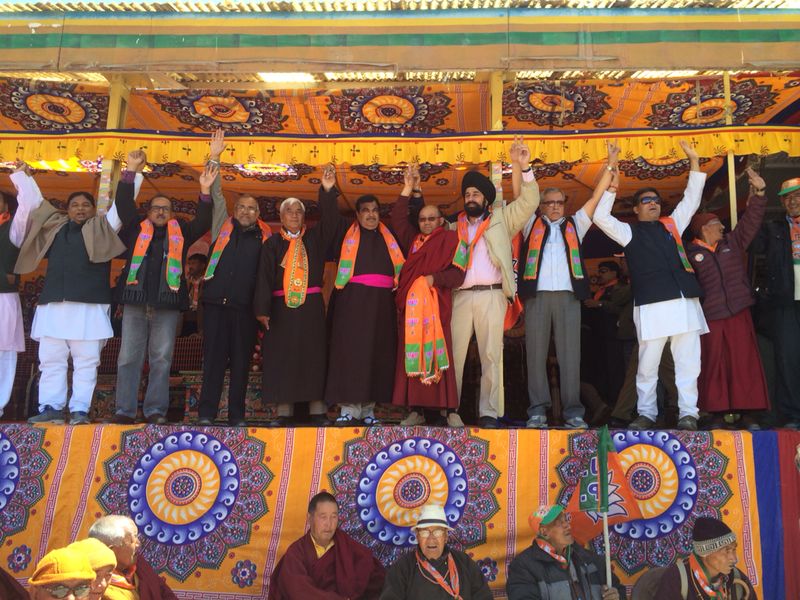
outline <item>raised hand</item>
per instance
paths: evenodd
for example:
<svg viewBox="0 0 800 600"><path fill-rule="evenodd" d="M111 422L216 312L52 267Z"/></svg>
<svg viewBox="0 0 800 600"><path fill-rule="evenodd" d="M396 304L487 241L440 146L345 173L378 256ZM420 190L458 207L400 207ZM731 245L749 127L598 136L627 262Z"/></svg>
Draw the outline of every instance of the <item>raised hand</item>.
<svg viewBox="0 0 800 600"><path fill-rule="evenodd" d="M336 185L336 176L335 167L329 163L323 169L322 183L323 189L327 192L331 191Z"/></svg>
<svg viewBox="0 0 800 600"><path fill-rule="evenodd" d="M613 142L609 141L607 143L608 165L615 169L619 161L620 147Z"/></svg>
<svg viewBox="0 0 800 600"><path fill-rule="evenodd" d="M208 163L199 178L199 182L201 187L201 193L205 194L209 194L214 181L219 173L219 166L213 163Z"/></svg>
<svg viewBox="0 0 800 600"><path fill-rule="evenodd" d="M510 149L510 155L512 166L516 163L522 170L526 169L530 166L531 154L527 145L525 144L522 136L515 136Z"/></svg>
<svg viewBox="0 0 800 600"><path fill-rule="evenodd" d="M415 162L409 166L413 167L412 171L413 179L412 185L412 189L418 190L421 189L421 175L419 169L419 164Z"/></svg>
<svg viewBox="0 0 800 600"><path fill-rule="evenodd" d="M410 196L414 188L414 183L415 179L414 172L414 167L413 162L406 167L404 174L404 186L401 195L406 196Z"/></svg>
<svg viewBox="0 0 800 600"><path fill-rule="evenodd" d="M210 145L210 159L219 161L221 155L227 146L224 139L224 130L218 128L212 135Z"/></svg>
<svg viewBox="0 0 800 600"><path fill-rule="evenodd" d="M13 172L24 172L27 176L32 177L32 170L30 166L26 162L21 160L17 160L14 164L15 164Z"/></svg>
<svg viewBox="0 0 800 600"><path fill-rule="evenodd" d="M766 186L766 184L764 180L752 167L748 167L746 171L751 189L752 192L762 196Z"/></svg>
<svg viewBox="0 0 800 600"><path fill-rule="evenodd" d="M684 140L680 140L679 144L687 157L691 160L699 160L699 156L695 149L694 149L690 143Z"/></svg>
<svg viewBox="0 0 800 600"><path fill-rule="evenodd" d="M127 156L127 170L133 172L142 172L146 164L147 160L145 152L140 149L136 149L129 152Z"/></svg>

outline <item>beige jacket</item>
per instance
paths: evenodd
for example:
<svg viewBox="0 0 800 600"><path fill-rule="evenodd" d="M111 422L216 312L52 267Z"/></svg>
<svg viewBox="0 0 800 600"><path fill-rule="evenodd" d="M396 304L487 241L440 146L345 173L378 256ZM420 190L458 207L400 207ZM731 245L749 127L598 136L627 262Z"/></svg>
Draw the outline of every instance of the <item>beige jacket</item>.
<svg viewBox="0 0 800 600"><path fill-rule="evenodd" d="M523 182L520 196L513 202L506 204L499 193L492 206L490 224L483 234L493 264L501 270L503 291L506 298L512 301L516 292L516 281L512 259L512 246L511 241L516 234L521 231L525 224L535 212L539 204L540 197L538 184L535 180L530 182ZM457 230L457 221L449 224L450 229Z"/></svg>

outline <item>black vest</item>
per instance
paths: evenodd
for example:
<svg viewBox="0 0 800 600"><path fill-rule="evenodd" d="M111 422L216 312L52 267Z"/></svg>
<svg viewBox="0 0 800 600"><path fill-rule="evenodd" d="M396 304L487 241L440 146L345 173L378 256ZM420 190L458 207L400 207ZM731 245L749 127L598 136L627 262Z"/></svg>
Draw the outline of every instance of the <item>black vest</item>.
<svg viewBox="0 0 800 600"><path fill-rule="evenodd" d="M245 231L235 220L229 241L221 255L212 278L204 282L201 297L201 302L228 306L248 311L252 304L260 255L262 248L262 231L257 225Z"/></svg>
<svg viewBox="0 0 800 600"><path fill-rule="evenodd" d="M625 247L625 255L631 277L634 305L639 306L683 297L690 298L702 298L702 290L694 274L686 271L679 255L675 240L660 221L631 223L632 240Z"/></svg>
<svg viewBox="0 0 800 600"><path fill-rule="evenodd" d="M524 300L536 296L539 281L538 277L542 264L543 254L550 232L550 226L545 221L545 231L542 243L542 249L537 267L537 278L532 280L524 280L524 275L529 244L533 229L525 239L520 252L517 277L518 287L518 295ZM567 263L573 292L577 299L581 301L589 298L590 294L589 280L582 253L582 246L579 239L578 245L581 265L584 275L582 279L575 279L570 266L571 260L565 234L567 223L572 223L577 232L577 227L572 217L566 217L560 225L560 229L563 237ZM543 218L537 216L537 220Z"/></svg>
<svg viewBox="0 0 800 600"><path fill-rule="evenodd" d="M37 304L66 301L99 304L110 304L112 300L110 284L110 261L101 263L92 263L89 258L82 234L82 226L69 220L57 233L47 253L48 262L43 289Z"/></svg>
<svg viewBox="0 0 800 600"><path fill-rule="evenodd" d="M18 291L19 278L14 275L14 267L19 253L19 249L11 243L9 236L12 221L10 220L0 226L0 293L9 293Z"/></svg>

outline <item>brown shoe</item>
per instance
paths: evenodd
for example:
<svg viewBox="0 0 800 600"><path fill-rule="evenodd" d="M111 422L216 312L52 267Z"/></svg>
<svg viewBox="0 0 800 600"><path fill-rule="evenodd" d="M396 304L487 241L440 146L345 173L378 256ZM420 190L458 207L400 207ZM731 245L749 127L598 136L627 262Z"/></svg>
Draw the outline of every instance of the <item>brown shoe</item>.
<svg viewBox="0 0 800 600"><path fill-rule="evenodd" d="M640 415L632 422L628 426L628 430L639 431L650 430L655 429L656 422L649 418L645 416Z"/></svg>

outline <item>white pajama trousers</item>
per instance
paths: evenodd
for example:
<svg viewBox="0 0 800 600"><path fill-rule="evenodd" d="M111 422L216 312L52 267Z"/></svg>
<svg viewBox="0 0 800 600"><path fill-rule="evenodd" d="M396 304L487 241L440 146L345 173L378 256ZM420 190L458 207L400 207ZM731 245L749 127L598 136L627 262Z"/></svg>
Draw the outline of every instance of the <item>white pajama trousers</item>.
<svg viewBox="0 0 800 600"><path fill-rule="evenodd" d="M2 416L4 409L9 402L15 376L17 360L17 350L9 350L7 351L0 351L0 416Z"/></svg>
<svg viewBox="0 0 800 600"><path fill-rule="evenodd" d="M61 410L66 406L68 361L71 355L73 364L72 391L69 406L70 412L82 411L88 412L92 401L97 378L97 369L100 363L100 353L107 340L67 340L43 336L40 340L39 356L41 375L39 385L39 411L43 410L46 405L56 410Z"/></svg>
<svg viewBox="0 0 800 600"><path fill-rule="evenodd" d="M658 371L664 347L669 340L675 365L675 377L678 395L679 419L687 415L698 419L698 388L697 381L701 368L701 355L700 330L688 332L639 342L639 359L636 383L638 398L637 406L638 414L656 422L658 415L656 391L658 380Z"/></svg>

